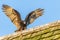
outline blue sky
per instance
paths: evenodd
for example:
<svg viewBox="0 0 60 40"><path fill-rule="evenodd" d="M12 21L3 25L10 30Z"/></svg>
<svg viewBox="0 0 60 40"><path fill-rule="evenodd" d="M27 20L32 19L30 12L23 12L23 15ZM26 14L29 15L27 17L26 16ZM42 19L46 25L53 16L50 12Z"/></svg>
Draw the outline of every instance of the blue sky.
<svg viewBox="0 0 60 40"><path fill-rule="evenodd" d="M44 13L43 16L40 17L36 19L33 23L28 26L27 25L27 29L32 28L35 26L42 25L47 23L57 21L55 20L60 20L60 0L0 0L0 36L6 35L11 33L15 33L14 32L16 29L15 25L11 22L9 18L2 12L2 8L1 10L3 4L6 4L10 6L19 11L23 20L24 20L27 15L32 11L38 8L43 8L44 9Z"/></svg>

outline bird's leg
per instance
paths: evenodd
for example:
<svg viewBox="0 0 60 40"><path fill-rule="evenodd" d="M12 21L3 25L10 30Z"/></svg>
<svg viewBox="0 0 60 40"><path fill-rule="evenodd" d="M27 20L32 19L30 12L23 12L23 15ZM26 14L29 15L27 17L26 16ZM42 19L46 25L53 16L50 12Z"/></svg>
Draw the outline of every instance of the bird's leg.
<svg viewBox="0 0 60 40"><path fill-rule="evenodd" d="M13 31L16 32L18 32L18 30Z"/></svg>
<svg viewBox="0 0 60 40"><path fill-rule="evenodd" d="M20 22L20 24L18 28L19 29L14 32L22 31L26 29L26 25L25 22L21 21L23 22Z"/></svg>
<svg viewBox="0 0 60 40"><path fill-rule="evenodd" d="M15 31L16 32L22 31L26 29L26 26L25 28L24 26L20 28Z"/></svg>
<svg viewBox="0 0 60 40"><path fill-rule="evenodd" d="M16 32L22 31L22 28L20 28L15 31Z"/></svg>

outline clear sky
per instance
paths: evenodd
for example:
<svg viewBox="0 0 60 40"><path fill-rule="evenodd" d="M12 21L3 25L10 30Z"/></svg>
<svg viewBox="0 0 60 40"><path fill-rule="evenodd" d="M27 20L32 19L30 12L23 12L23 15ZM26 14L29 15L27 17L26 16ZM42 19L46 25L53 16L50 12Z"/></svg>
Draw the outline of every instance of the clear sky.
<svg viewBox="0 0 60 40"><path fill-rule="evenodd" d="M36 19L33 23L28 26L27 25L27 29L32 28L36 26L45 24L51 22L53 22L57 20L60 20L60 0L0 0L0 36L6 35L14 32L16 29L15 25L11 22L9 18L2 12L2 8L1 10L3 4L6 4L12 7L18 11L19 11L23 20L24 20L27 15L32 11L38 8L43 8L44 9L44 13L43 16L40 17Z"/></svg>

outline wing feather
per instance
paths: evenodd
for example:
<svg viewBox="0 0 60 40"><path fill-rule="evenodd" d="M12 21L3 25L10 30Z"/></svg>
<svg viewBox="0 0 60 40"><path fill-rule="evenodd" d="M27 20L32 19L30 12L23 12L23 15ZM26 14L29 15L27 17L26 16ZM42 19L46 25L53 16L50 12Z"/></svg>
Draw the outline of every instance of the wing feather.
<svg viewBox="0 0 60 40"><path fill-rule="evenodd" d="M5 12L5 13L10 19L16 26L18 29L20 27L21 17L19 13L19 12L7 5L3 5L3 12Z"/></svg>
<svg viewBox="0 0 60 40"><path fill-rule="evenodd" d="M40 15L41 17L43 13L43 9L39 8L40 9L37 9L33 11L28 14L25 20L26 24L28 25L34 22L36 18L37 19Z"/></svg>

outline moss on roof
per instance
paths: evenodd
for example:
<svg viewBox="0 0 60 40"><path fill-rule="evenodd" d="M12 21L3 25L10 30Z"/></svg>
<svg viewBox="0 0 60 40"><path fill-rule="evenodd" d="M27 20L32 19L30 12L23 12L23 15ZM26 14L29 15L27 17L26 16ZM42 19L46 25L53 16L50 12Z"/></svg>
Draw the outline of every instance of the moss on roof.
<svg viewBox="0 0 60 40"><path fill-rule="evenodd" d="M0 40L60 40L60 21L55 21L57 22L50 23L36 27L37 28L32 28L28 30L25 30L21 32L17 32L12 34L10 34L6 36L0 37Z"/></svg>

